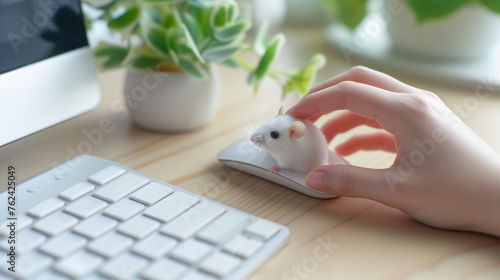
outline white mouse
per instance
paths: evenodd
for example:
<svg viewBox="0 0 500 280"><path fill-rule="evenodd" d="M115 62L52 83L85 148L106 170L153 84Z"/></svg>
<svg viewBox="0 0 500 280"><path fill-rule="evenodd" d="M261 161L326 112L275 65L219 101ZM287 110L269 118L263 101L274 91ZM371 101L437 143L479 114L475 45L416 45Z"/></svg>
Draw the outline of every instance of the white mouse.
<svg viewBox="0 0 500 280"><path fill-rule="evenodd" d="M277 166L272 166L269 170L274 173L278 173L281 169L285 169L308 173L317 167L328 164L329 154L328 145L324 136L318 127L308 120L304 120L296 119L288 115L284 114L284 108L282 105L276 117L266 122L253 132L249 140L257 146L266 150L277 161Z"/></svg>

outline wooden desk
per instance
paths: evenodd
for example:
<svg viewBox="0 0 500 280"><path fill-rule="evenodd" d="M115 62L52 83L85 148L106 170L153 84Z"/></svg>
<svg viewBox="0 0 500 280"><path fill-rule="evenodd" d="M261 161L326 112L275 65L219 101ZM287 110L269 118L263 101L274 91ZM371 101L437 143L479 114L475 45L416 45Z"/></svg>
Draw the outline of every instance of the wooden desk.
<svg viewBox="0 0 500 280"><path fill-rule="evenodd" d="M220 68L223 87L223 98L218 114L208 127L190 133L173 135L152 133L132 126L126 112L113 110L114 102L122 102L123 70L99 74L103 92L103 99L98 108L89 113L0 148L0 183L6 181L6 164L16 164L19 183L75 156L78 150L115 161L147 174L236 208L288 226L291 232L289 244L252 275L251 279L445 279L453 280L472 279L500 279L500 239L479 234L438 230L416 222L399 211L368 200L343 197L329 200L314 199L258 178L223 167L215 158L216 153L230 144L246 136L241 128L241 111L256 125L272 117L281 103L279 87L267 80L255 97L246 83L246 72ZM313 53L322 52L327 56L328 64L320 73L318 82L351 67L343 58L335 55L325 43L320 28L289 28L284 30L287 35L287 43L278 64L289 66L303 64ZM476 109L463 120L500 154L500 131L497 126L500 119L500 92L495 93L486 100L481 101ZM439 87L422 81L399 77L411 84L437 92L450 107L461 104L474 95L473 91ZM395 156L381 152L360 152L347 158L351 163L368 167L381 168L389 166ZM110 118L114 132L105 134L102 141L85 150L80 142L87 140L82 132L96 130L103 118ZM298 100L298 96L290 96L284 101L288 108ZM347 133L334 141L339 142L353 133Z"/></svg>

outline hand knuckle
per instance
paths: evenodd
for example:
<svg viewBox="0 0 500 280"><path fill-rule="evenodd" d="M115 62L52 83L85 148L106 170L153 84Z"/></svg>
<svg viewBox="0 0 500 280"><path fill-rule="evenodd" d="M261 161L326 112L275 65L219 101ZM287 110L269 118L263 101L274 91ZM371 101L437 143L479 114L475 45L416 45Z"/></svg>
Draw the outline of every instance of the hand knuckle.
<svg viewBox="0 0 500 280"><path fill-rule="evenodd" d="M373 70L365 66L358 65L353 67L349 70L352 74L353 74L361 76L365 76L373 72Z"/></svg>
<svg viewBox="0 0 500 280"><path fill-rule="evenodd" d="M357 84L356 82L352 81L341 81L341 82L337 84L337 88L338 87L342 90L348 90L356 86Z"/></svg>
<svg viewBox="0 0 500 280"><path fill-rule="evenodd" d="M400 108L404 111L407 116L414 118L418 118L414 120L417 120L429 117L435 110L431 97L426 95L420 94L412 94L407 96L401 101Z"/></svg>
<svg viewBox="0 0 500 280"><path fill-rule="evenodd" d="M355 174L352 170L352 169L348 167L341 169L340 177L338 178L339 182L339 188L344 195L348 196L352 196L356 194L356 190L357 180Z"/></svg>

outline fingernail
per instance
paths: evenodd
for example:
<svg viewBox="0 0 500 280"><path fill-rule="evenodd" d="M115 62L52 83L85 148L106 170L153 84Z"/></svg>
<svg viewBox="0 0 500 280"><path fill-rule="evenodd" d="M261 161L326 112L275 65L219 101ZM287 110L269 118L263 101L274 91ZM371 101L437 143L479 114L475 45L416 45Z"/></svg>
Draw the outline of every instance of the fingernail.
<svg viewBox="0 0 500 280"><path fill-rule="evenodd" d="M312 171L307 177L306 181L308 186L311 188L321 192L330 193L329 189L328 180L326 173L323 171Z"/></svg>

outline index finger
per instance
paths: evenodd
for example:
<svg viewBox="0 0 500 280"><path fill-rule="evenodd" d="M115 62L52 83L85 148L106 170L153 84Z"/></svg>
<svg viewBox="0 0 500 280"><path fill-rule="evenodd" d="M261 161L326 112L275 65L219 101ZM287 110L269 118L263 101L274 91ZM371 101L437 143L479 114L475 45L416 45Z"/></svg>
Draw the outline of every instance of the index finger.
<svg viewBox="0 0 500 280"><path fill-rule="evenodd" d="M369 85L392 92L397 92L414 93L420 90L402 82L384 73L362 66L355 66L347 71L337 75L313 87L306 95L309 95L340 83L344 81L350 81ZM320 116L316 116L315 117L307 118L314 123ZM288 110L287 114L289 114L291 110Z"/></svg>
<svg viewBox="0 0 500 280"><path fill-rule="evenodd" d="M414 87L404 83L398 80L393 77L381 72L362 66L355 66L347 71L337 75L327 80L326 80L315 86L307 93L310 94L315 92L337 84L343 81L351 81L355 82L362 83L383 89L390 91L397 92L406 92L410 93L418 91L418 89Z"/></svg>
<svg viewBox="0 0 500 280"><path fill-rule="evenodd" d="M293 107L289 109L288 114L296 118L309 119L338 110L345 109L363 117L376 120L383 128L392 133L394 130L394 125L401 113L397 105L398 100L403 94L396 93L373 86L355 82L345 81L305 96L300 102Z"/></svg>

